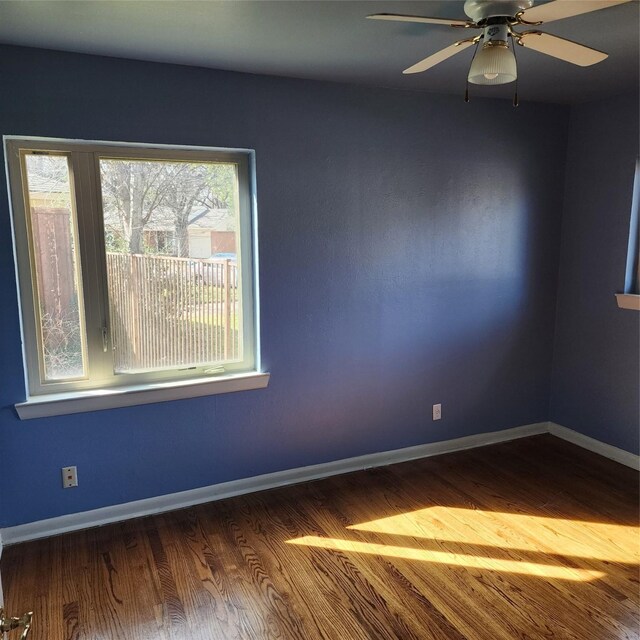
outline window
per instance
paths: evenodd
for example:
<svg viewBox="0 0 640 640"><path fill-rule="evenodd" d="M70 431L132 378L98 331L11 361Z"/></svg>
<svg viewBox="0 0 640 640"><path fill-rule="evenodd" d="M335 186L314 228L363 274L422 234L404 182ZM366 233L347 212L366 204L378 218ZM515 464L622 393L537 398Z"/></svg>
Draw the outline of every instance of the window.
<svg viewBox="0 0 640 640"><path fill-rule="evenodd" d="M640 222L639 218L640 184L640 159L636 161L634 179L631 211L629 240L625 276L625 282L624 293L616 294L617 301L620 308L640 310Z"/></svg>
<svg viewBox="0 0 640 640"><path fill-rule="evenodd" d="M100 392L142 390L216 379L255 373L258 369L253 250L254 244L249 152L121 145L48 140L9 139L7 149L22 314L24 351L29 398L37 400L94 397ZM238 388L255 388L245 383Z"/></svg>

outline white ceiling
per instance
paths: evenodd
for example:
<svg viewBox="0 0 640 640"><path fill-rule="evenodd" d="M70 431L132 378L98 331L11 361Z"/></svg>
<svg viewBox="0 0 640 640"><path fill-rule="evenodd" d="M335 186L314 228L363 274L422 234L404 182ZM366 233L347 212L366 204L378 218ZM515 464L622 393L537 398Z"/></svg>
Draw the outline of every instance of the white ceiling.
<svg viewBox="0 0 640 640"><path fill-rule="evenodd" d="M369 13L386 12L465 19L462 0L426 1L272 0L178 1L0 0L0 43L12 44L119 57L193 65L246 72L356 83L463 95L472 48L422 74L403 76L401 70L461 38L458 31L445 26L365 20ZM639 0L550 24L542 29L609 53L609 58L596 66L581 68L518 46L520 99L564 103L585 101L628 91L638 86L639 32ZM507 97L513 92L513 84L494 87L471 87L472 95Z"/></svg>

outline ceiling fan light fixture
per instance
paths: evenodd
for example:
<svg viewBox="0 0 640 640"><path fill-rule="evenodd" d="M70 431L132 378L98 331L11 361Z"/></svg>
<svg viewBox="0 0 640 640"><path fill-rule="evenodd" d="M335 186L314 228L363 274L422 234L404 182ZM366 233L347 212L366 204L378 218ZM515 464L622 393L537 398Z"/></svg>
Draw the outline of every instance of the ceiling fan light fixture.
<svg viewBox="0 0 640 640"><path fill-rule="evenodd" d="M468 81L473 84L490 85L506 84L517 80L517 69L515 57L513 52L506 41L500 40L490 40L484 44L473 60L468 75Z"/></svg>

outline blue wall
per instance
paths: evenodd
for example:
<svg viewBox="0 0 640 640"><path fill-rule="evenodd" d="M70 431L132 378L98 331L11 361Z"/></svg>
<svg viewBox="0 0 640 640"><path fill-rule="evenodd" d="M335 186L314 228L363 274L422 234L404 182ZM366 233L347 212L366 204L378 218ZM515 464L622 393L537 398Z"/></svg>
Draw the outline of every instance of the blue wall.
<svg viewBox="0 0 640 640"><path fill-rule="evenodd" d="M0 316L0 488L2 496L1 527L279 470L547 420L548 413L568 108L526 102L516 110L505 100L475 100L467 106L461 98L251 75L9 47L0 48L0 133L5 134L255 148L257 157L263 361L272 376L267 390L20 422L12 406L25 398L6 188L0 180L0 275L5 309ZM80 488L69 491L60 489L60 467L78 465ZM443 403L443 420L431 422L431 404Z"/></svg>
<svg viewBox="0 0 640 640"><path fill-rule="evenodd" d="M556 343L554 357L551 420L605 442L635 453L639 453L640 409L640 314L636 311L618 309L613 294L624 290L635 163L638 156L638 94L574 107L571 111L558 301Z"/></svg>

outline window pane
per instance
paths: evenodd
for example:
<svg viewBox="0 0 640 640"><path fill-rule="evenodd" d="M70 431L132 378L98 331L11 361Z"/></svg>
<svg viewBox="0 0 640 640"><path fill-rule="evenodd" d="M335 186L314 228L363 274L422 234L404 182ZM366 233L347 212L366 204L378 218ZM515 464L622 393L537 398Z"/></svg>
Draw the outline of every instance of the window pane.
<svg viewBox="0 0 640 640"><path fill-rule="evenodd" d="M156 161L101 158L100 164L111 332L114 351L114 372L126 373L235 362L242 359L240 247L237 167L234 163Z"/></svg>
<svg viewBox="0 0 640 640"><path fill-rule="evenodd" d="M85 376L85 359L83 355L85 340L80 291L79 261L76 242L76 224L69 175L68 158L64 156L26 154L25 159L33 256L35 270L34 274L38 308L36 321L40 332L40 355L44 377L47 381L71 379Z"/></svg>

